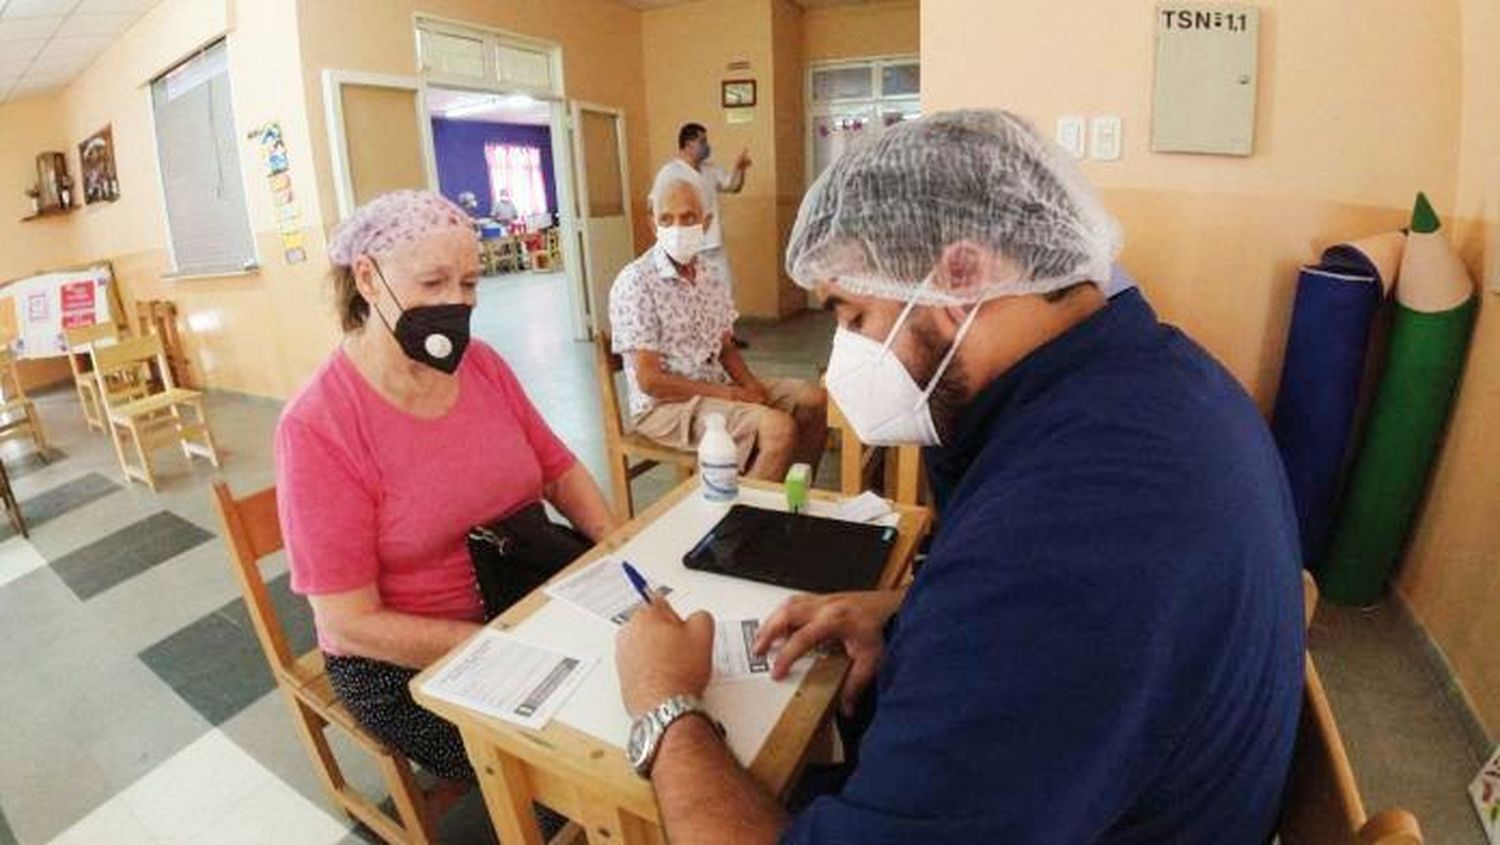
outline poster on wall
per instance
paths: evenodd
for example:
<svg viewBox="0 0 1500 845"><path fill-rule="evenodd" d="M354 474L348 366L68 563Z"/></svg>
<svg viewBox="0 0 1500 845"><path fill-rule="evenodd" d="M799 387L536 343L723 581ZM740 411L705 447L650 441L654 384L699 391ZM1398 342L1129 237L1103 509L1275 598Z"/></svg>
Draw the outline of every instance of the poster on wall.
<svg viewBox="0 0 1500 845"><path fill-rule="evenodd" d="M112 139L112 126L107 125L79 145L83 190L86 203L91 205L100 202L112 202L118 200L120 195Z"/></svg>
<svg viewBox="0 0 1500 845"><path fill-rule="evenodd" d="M263 165L265 169L285 260L289 264L301 263L307 259L300 221L300 209L295 200L289 171L290 167L282 129L278 121L271 121L248 133L248 137L257 143Z"/></svg>
<svg viewBox="0 0 1500 845"><path fill-rule="evenodd" d="M15 281L0 287L0 341L8 342L19 359L33 359L59 356L68 352L64 329L112 320L109 291L110 273L108 266L100 265L79 270L48 273Z"/></svg>

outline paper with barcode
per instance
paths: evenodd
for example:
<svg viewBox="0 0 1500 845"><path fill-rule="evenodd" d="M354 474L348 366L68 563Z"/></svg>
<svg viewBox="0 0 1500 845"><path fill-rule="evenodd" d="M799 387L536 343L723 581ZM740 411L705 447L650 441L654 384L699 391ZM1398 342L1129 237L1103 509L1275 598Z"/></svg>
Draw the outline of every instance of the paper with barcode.
<svg viewBox="0 0 1500 845"><path fill-rule="evenodd" d="M546 586L545 593L551 597L569 602L592 614L618 625L622 624L643 604L643 600L626 575L620 558L606 555L593 564L566 578ZM672 588L644 574L649 589L663 595L672 595Z"/></svg>
<svg viewBox="0 0 1500 845"><path fill-rule="evenodd" d="M713 651L713 682L732 681L772 677L770 671L780 647L775 645L764 655L755 655L754 643L761 624L760 619L739 620L716 620L716 626ZM798 678L812 663L813 657L810 653L794 663L789 673L791 677Z"/></svg>
<svg viewBox="0 0 1500 845"><path fill-rule="evenodd" d="M477 635L436 674L423 683L422 688L427 694L524 727L538 730L544 727L598 661L597 655L568 653L536 645L487 627Z"/></svg>

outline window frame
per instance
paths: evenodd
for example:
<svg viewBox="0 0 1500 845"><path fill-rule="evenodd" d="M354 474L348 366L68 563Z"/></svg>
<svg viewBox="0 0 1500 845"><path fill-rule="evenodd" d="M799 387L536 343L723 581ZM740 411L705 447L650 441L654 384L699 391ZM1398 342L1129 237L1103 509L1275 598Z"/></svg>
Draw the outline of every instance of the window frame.
<svg viewBox="0 0 1500 845"><path fill-rule="evenodd" d="M161 274L161 279L168 280L235 277L258 274L264 266L252 216L250 199L251 183L242 153L240 132L235 107L234 88L231 70L233 57L232 46L227 35L219 35L203 43L148 79L141 89L149 118L147 122L158 192L161 203L161 224L164 232L169 269ZM182 269L172 227L168 198L166 173L163 169L155 97L155 84L193 61L200 59L210 50L222 45L225 51L225 74L230 88L230 106L228 113L240 179L249 247L249 256L239 267Z"/></svg>

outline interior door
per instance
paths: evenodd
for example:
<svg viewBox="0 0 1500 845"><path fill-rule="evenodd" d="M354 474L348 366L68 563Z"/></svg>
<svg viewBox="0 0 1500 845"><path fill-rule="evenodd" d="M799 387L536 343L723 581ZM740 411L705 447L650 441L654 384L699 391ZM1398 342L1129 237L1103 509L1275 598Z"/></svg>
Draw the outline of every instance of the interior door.
<svg viewBox="0 0 1500 845"><path fill-rule="evenodd" d="M324 72L324 90L338 204L341 218L347 218L355 208L379 195L396 189L437 189L430 128L420 79L328 70Z"/></svg>
<svg viewBox="0 0 1500 845"><path fill-rule="evenodd" d="M608 329L608 296L610 287L621 269L635 257L632 216L625 148L624 114L616 109L575 102L571 106L571 132L573 148L574 188L577 211L575 219L584 272L583 284L590 328L595 331Z"/></svg>

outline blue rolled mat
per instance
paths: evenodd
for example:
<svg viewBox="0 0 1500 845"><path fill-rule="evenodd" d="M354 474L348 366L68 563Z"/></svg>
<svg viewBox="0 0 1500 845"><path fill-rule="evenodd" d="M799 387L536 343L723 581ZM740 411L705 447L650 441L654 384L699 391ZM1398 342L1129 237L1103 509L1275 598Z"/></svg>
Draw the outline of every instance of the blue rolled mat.
<svg viewBox="0 0 1500 845"><path fill-rule="evenodd" d="M1355 420L1371 325L1385 293L1379 269L1361 251L1337 246L1325 252L1321 263L1300 272L1278 395L1273 412L1272 429L1286 468L1298 518L1304 566L1315 566L1325 552L1331 530L1342 472Z"/></svg>

